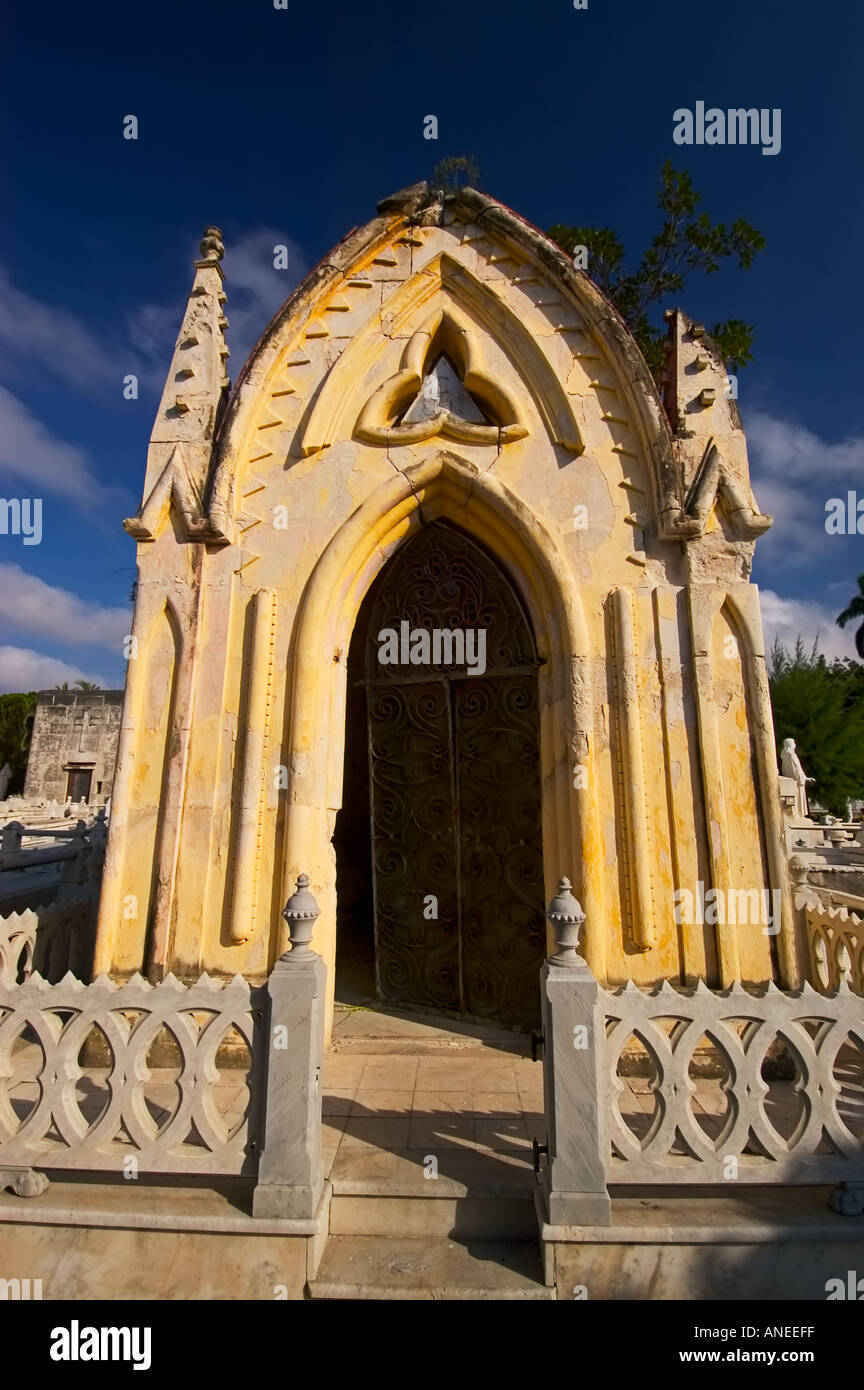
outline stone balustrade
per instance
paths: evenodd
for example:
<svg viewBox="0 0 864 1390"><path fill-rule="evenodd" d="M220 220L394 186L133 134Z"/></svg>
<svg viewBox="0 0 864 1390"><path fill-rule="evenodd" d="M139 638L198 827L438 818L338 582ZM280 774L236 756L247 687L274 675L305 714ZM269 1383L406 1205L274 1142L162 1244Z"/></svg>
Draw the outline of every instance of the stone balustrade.
<svg viewBox="0 0 864 1390"><path fill-rule="evenodd" d="M864 1073L864 1002L843 983L834 994L820 994L807 984L800 992L784 992L773 986L755 993L737 984L725 992L713 992L702 983L693 991L680 991L667 983L648 993L630 983L619 991L600 990L599 1008L607 1024L601 1035L604 1108L608 1132L607 1181L615 1184L768 1183L805 1184L864 1181L864 1109L860 1103ZM617 1099L624 1085L618 1073L624 1047L635 1035L648 1054L651 1076L645 1092L647 1112L639 1135L623 1120ZM712 1062L723 1075L718 1088L718 1114L698 1117L690 1068L697 1048L706 1038L713 1048ZM785 1066L789 1076L780 1089L767 1079ZM768 1051L778 1040L783 1044L780 1061Z"/></svg>
<svg viewBox="0 0 864 1390"><path fill-rule="evenodd" d="M105 819L98 819L89 827L80 826L67 832L67 843L59 847L55 857L59 858L62 850L72 858L64 864L64 873L58 885L51 887L56 895L52 901L17 910L0 917L0 983L12 984L24 980L34 971L50 982L59 981L68 971L80 979L89 980L93 957L100 887L107 837ZM9 858L20 858L19 848L21 827L9 824L0 833ZM20 895L28 897L26 879L20 883ZM37 855L54 853L49 851L36 851Z"/></svg>
<svg viewBox="0 0 864 1390"><path fill-rule="evenodd" d="M805 905L804 914L806 925L811 978L822 989L835 990L844 982L856 993L864 996L864 914L859 915L845 906L833 906L818 902Z"/></svg>
<svg viewBox="0 0 864 1390"><path fill-rule="evenodd" d="M308 946L318 908L304 875L284 911L292 948L276 964L266 986L252 986L239 975L226 984L204 975L188 986L169 975L155 986L137 974L121 985L103 975L88 985L69 974L53 985L30 968L40 942L29 913L0 923L0 1183L22 1196L37 1196L47 1184L43 1169L131 1172L202 1174L235 1176L259 1174L253 1209L255 1215L314 1219L324 1197L320 1078L323 1054L324 963Z"/></svg>
<svg viewBox="0 0 864 1390"><path fill-rule="evenodd" d="M236 1065L237 1046L261 1060L263 1048L255 1038L253 1013L260 993L239 976L224 985L204 976L188 987L170 975L154 987L137 974L121 986L103 976L88 986L70 976L53 986L34 974L23 984L0 983L0 1076L15 1081L16 1105L0 1090L0 1164L7 1169L57 1168L123 1172L132 1157L140 1172L240 1174L257 1170L254 1127L258 1098L255 1066L248 1070L249 1103L237 1105L245 1074ZM218 1053L229 1042L235 1051L219 1071ZM216 1103L219 1086L226 1090L224 1106Z"/></svg>
<svg viewBox="0 0 864 1390"><path fill-rule="evenodd" d="M68 973L85 980L89 977L94 945L97 900L91 888L86 887L60 896L52 903L0 917L0 983L11 984L26 980L34 970L47 982L56 982Z"/></svg>

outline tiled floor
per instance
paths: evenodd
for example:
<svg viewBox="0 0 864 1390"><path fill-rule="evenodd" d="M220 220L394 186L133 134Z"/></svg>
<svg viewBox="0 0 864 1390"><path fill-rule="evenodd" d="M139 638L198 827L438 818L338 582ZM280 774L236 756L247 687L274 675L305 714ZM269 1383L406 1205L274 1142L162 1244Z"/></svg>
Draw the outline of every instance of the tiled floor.
<svg viewBox="0 0 864 1390"><path fill-rule="evenodd" d="M530 1159L532 1137L544 1139L541 1066L521 1056L477 1051L474 1055L399 1057L328 1055L325 1060L323 1096L325 1151L329 1167L338 1152L445 1148L484 1153L509 1152Z"/></svg>

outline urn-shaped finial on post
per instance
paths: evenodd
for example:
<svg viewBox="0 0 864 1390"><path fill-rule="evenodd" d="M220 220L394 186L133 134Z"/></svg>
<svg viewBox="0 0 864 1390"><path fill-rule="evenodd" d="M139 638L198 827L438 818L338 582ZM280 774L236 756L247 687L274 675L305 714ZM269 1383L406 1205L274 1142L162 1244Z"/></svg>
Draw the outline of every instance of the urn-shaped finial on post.
<svg viewBox="0 0 864 1390"><path fill-rule="evenodd" d="M579 960L577 949L580 943L581 930L586 918L578 901L572 893L569 878L561 877L557 890L547 909L547 918L552 923L557 951L550 961L551 965L566 966L576 964Z"/></svg>
<svg viewBox="0 0 864 1390"><path fill-rule="evenodd" d="M314 897L309 890L309 876L302 872L297 879L297 891L290 897L283 910L282 915L288 924L292 950L290 956L304 955L310 952L309 944L320 910Z"/></svg>

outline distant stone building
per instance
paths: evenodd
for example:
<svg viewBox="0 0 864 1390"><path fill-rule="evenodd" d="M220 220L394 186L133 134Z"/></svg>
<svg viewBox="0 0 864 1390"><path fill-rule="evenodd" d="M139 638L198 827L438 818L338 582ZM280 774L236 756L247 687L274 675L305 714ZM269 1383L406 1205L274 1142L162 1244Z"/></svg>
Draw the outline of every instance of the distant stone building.
<svg viewBox="0 0 864 1390"><path fill-rule="evenodd" d="M46 690L38 693L24 791L25 798L65 801L69 796L74 802L104 800L111 792L116 761L123 697L123 690Z"/></svg>

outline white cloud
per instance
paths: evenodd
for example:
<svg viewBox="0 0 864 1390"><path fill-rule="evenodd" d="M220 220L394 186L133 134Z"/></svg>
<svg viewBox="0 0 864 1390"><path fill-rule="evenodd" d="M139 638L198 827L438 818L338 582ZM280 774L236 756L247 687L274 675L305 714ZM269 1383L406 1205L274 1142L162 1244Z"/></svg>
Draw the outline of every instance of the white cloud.
<svg viewBox="0 0 864 1390"><path fill-rule="evenodd" d="M273 317L304 276L308 268L305 256L299 247L282 233L272 228L261 228L250 232L233 243L227 242L223 265L225 272L225 286L228 297L226 308L229 319L228 342L232 352L232 378L236 378L255 344ZM275 246L285 246L287 250L287 266L279 271L273 267Z"/></svg>
<svg viewBox="0 0 864 1390"><path fill-rule="evenodd" d="M0 373L6 378L27 368L62 379L73 387L100 390L109 385L120 396L123 375L133 371L153 391L162 390L183 314L187 289L169 304L145 304L129 317L126 344L115 334L107 344L74 313L44 302L16 287L5 268L0 264ZM224 262L230 321L228 340L237 375L252 347L273 315L306 273L307 261L301 249L280 231L267 227L254 229L227 244ZM287 268L277 271L273 266L275 245L287 246ZM196 241L186 248L189 288L193 273L192 263L200 254Z"/></svg>
<svg viewBox="0 0 864 1390"><path fill-rule="evenodd" d="M66 590L49 584L15 564L0 563L0 626L15 629L24 629L32 636L49 638L60 643L105 647L121 658L123 637L128 634L131 622L131 609L91 604Z"/></svg>
<svg viewBox="0 0 864 1390"><path fill-rule="evenodd" d="M4 268L0 265L0 365L7 369L24 364L37 367L78 387L98 387L110 381L116 384L120 375L115 358L74 314L43 302L15 287Z"/></svg>
<svg viewBox="0 0 864 1390"><path fill-rule="evenodd" d="M61 660L49 657L29 649L0 644L0 693L12 693L51 688L65 681L71 684L81 679L98 682L103 688L114 688L102 677Z"/></svg>
<svg viewBox="0 0 864 1390"><path fill-rule="evenodd" d="M833 497L845 495L847 488L859 488L864 472L864 437L851 437L836 443L828 443L809 429L760 411L747 412L744 422L750 456L753 487L760 509L774 516L774 526L757 545L757 559L769 559L773 564L799 567L803 564L820 562L837 549L838 541L825 532L826 502Z"/></svg>
<svg viewBox="0 0 864 1390"><path fill-rule="evenodd" d="M760 469L771 475L783 477L790 476L804 482L820 486L823 480L841 479L855 475L859 477L864 469L864 438L852 437L837 443L828 443L807 428L760 411L749 412L744 423L749 445L756 455Z"/></svg>
<svg viewBox="0 0 864 1390"><path fill-rule="evenodd" d="M300 248L282 233L272 228L264 227L250 231L233 242L227 241L223 265L227 302L224 307L230 324L225 337L231 350L230 375L235 380L250 352L274 315L303 277L307 268L306 258ZM140 374L152 389L160 391L167 375L171 355L181 324L186 299L179 299L170 304L144 304L132 315L129 322L130 340L144 364ZM287 247L287 267L281 270L274 269L274 246ZM190 267L198 252L190 247Z"/></svg>
<svg viewBox="0 0 864 1390"><path fill-rule="evenodd" d="M58 438L10 392L0 385L0 471L25 481L25 495L39 495L41 491L57 492L77 501L95 503L105 492L94 476L85 451Z"/></svg>
<svg viewBox="0 0 864 1390"><path fill-rule="evenodd" d="M777 637L788 650L794 647L796 638L800 635L808 652L817 638L819 652L829 660L835 658L856 657L853 638L854 628L838 629L835 619L845 604L839 602L835 612L816 601L785 598L769 589L759 591L767 653Z"/></svg>

